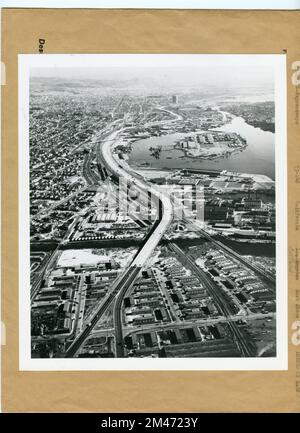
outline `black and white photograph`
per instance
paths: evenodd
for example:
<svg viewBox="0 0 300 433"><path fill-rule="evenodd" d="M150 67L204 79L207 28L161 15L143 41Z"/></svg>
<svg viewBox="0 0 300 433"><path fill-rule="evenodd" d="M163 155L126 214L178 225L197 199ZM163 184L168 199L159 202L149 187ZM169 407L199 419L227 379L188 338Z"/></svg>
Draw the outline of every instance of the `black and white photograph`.
<svg viewBox="0 0 300 433"><path fill-rule="evenodd" d="M286 161L285 55L128 54L46 55L19 55L19 147L20 233L19 268L20 290L20 363L23 370L159 369L195 370L286 369L286 313L287 291L285 253L286 247Z"/></svg>

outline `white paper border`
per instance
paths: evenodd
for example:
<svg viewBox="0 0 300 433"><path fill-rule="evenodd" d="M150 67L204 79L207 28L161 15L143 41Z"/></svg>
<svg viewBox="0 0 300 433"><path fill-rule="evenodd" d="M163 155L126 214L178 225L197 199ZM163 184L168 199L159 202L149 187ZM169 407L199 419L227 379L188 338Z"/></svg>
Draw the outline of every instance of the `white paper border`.
<svg viewBox="0 0 300 433"><path fill-rule="evenodd" d="M67 0L45 0L41 1L35 0L2 0L1 4L1 8L5 7L12 8L76 8L109 9L191 9L208 10L212 9L231 10L295 10L300 8L300 0L245 0L242 2L239 0L154 0Z"/></svg>

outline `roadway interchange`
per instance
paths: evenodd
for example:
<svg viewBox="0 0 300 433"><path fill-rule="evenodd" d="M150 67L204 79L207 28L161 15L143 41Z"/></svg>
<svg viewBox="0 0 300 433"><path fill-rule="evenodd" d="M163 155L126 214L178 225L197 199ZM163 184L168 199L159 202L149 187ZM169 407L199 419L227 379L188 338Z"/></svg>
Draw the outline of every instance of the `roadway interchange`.
<svg viewBox="0 0 300 433"><path fill-rule="evenodd" d="M158 219L154 224L148 235L144 240L141 247L129 266L120 277L114 283L103 303L101 303L93 315L89 323L74 340L66 351L65 357L74 357L89 336L96 325L100 318L107 310L116 298L113 314L113 318L115 326L115 335L117 356L124 357L123 348L122 325L121 306L125 295L132 285L140 270L145 264L160 241L171 222L173 217L173 209L172 204L168 196L163 195L157 191L152 192L159 204L160 210ZM100 160L105 162L107 169L118 178L124 178L135 185L135 188L139 190L143 193L147 193L151 185L139 177L132 174L127 171L116 161L111 148L116 141L118 136L124 128L110 134L103 142L98 144L97 151L97 155Z"/></svg>
<svg viewBox="0 0 300 433"><path fill-rule="evenodd" d="M124 349L122 325L122 304L123 300L133 283L140 270L145 264L166 231L173 217L173 205L169 197L153 189L152 185L147 182L131 170L124 167L116 160L112 150L113 145L117 140L118 136L123 129L113 132L101 143L97 146L97 159L103 163L109 170L114 175L119 178L124 178L129 182L133 183L135 187L143 193L147 193L150 188L152 193L157 194L157 198L161 205L161 210L157 224L143 243L140 249L134 258L129 268L125 272L121 280L117 282L104 302L99 307L91 321L78 337L74 341L67 352L65 356L74 356L79 349L90 334L100 318L115 299L116 300L113 310L113 320L115 333L116 357L125 357ZM222 293L221 294L205 274L200 270L190 258L186 257L182 251L173 243L173 248L177 254L181 255L181 259L188 262L188 266L198 275L201 280L205 282L220 311L223 313L226 318L231 317L233 313L230 308L227 301ZM254 348L249 343L235 322L229 321L229 327L234 336L243 356L248 357L254 356ZM136 270L132 275L131 272L132 267Z"/></svg>
<svg viewBox="0 0 300 433"><path fill-rule="evenodd" d="M134 258L132 264L141 268L144 266L166 231L170 224L173 218L173 206L169 197L153 189L150 184L130 170L127 170L115 160L112 150L111 141L115 142L119 133L115 131L102 145L98 147L99 156L113 174L119 178L124 177L128 182L132 182L136 188L143 193L148 193L149 189L159 204L159 214L157 224L154 224L154 228L150 232L138 253ZM115 302L113 313L113 318L115 331L116 353L116 357L124 357L124 352L122 326L122 303L125 296L130 287L123 286Z"/></svg>
<svg viewBox="0 0 300 433"><path fill-rule="evenodd" d="M150 191L159 205L158 217L134 258L130 264L113 284L104 300L97 308L86 327L77 335L65 353L65 357L74 357L95 328L99 320L113 303L113 319L115 334L116 357L125 357L124 351L122 321L122 303L124 298L133 284L140 271L144 267L154 250L161 240L173 219L173 204L169 196L162 193L129 167L125 166L113 153L113 147L116 143L120 134L130 128L124 127L120 121L116 121L105 131L110 133L105 137L98 135L99 140L95 147L98 162L118 179L125 179L129 185L133 185L143 196ZM207 286L219 309L227 319L232 317L233 313L223 293L217 289L205 273L173 243L174 252L179 255L188 266ZM249 357L255 356L254 348L234 321L228 320L229 327L240 349L242 356ZM216 243L217 241L219 247L229 253L242 262L241 257L236 253L210 236L205 230L201 229L202 235ZM93 173L89 173L89 180L93 182ZM90 162L89 156L85 161ZM86 165L85 172L89 171ZM252 267L246 262L247 267ZM168 123L175 120L167 120ZM112 129L117 126L117 130Z"/></svg>
<svg viewBox="0 0 300 433"><path fill-rule="evenodd" d="M111 144L115 142L119 133L125 129L125 127L119 131L112 133L103 143L98 146L98 152L100 152L101 158L104 161L110 172L119 178L125 178L128 184L131 182L137 190L139 190L143 193L147 193L151 188L151 193L161 205L161 212L159 224L157 225L156 229L149 238L146 243L135 258L133 264L142 267L150 256L169 226L173 218L173 206L169 197L154 189L152 185L137 175L132 171L127 170L117 162L112 152Z"/></svg>

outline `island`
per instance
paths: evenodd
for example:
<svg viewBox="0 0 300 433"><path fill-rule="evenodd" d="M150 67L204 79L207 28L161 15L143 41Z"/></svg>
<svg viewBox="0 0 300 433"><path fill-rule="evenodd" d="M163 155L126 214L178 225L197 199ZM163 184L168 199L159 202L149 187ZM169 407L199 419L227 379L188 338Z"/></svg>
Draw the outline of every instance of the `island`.
<svg viewBox="0 0 300 433"><path fill-rule="evenodd" d="M174 148L179 149L183 151L186 157L206 159L213 159L228 156L239 151L241 151L246 148L247 144L246 140L237 133L208 130L193 134L175 141Z"/></svg>

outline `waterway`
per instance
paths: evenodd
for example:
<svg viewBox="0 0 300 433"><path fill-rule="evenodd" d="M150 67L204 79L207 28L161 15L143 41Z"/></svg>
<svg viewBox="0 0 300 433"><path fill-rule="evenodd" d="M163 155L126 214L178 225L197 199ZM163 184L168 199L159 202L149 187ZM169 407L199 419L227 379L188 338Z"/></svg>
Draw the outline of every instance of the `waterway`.
<svg viewBox="0 0 300 433"><path fill-rule="evenodd" d="M132 151L129 158L129 164L136 168L148 168L146 167L161 169L184 168L195 168L204 169L225 170L249 173L263 174L275 180L275 134L271 132L262 130L247 124L243 118L239 117L234 117L230 122L216 129L221 131L236 132L246 139L247 143L247 147L243 150L231 155L213 160L203 160L196 158L185 157L182 151L177 149L172 149L172 144L178 139L189 134L178 133L157 137L153 137L137 141L133 144ZM163 147L158 159L151 155L150 147L155 147L159 146Z"/></svg>

